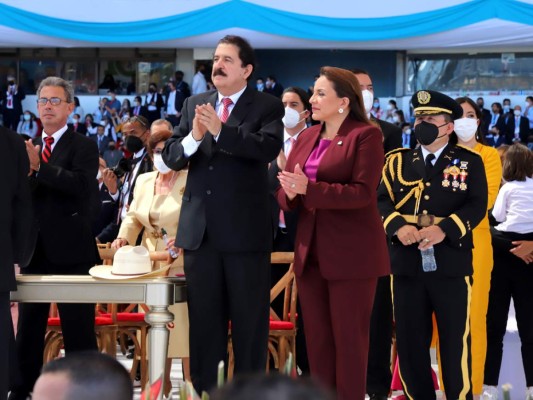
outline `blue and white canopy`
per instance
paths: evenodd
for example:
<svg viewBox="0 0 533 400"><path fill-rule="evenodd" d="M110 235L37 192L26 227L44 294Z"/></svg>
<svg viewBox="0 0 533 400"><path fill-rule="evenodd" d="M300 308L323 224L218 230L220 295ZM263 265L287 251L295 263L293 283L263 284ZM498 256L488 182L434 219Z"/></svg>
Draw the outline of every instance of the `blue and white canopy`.
<svg viewBox="0 0 533 400"><path fill-rule="evenodd" d="M429 50L484 48L527 51L533 49L533 0L438 0L424 1L372 0L363 2L352 0L103 0L82 1L78 0L3 0L0 6L0 47L171 47L190 48L213 47L218 39L228 33L244 35L257 48L310 48Z"/></svg>

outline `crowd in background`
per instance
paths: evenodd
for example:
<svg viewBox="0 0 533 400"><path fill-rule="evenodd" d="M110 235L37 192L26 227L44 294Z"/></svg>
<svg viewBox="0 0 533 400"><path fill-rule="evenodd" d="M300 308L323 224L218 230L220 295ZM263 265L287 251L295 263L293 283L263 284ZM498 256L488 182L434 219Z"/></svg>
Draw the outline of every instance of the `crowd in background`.
<svg viewBox="0 0 533 400"><path fill-rule="evenodd" d="M115 248L134 243L144 224L143 243L155 242L154 249L164 249L167 244L162 244L159 223L156 230L151 230L154 226L154 214L149 214L156 203L150 196L148 205L141 211L141 193L152 193L152 187L155 196L172 194L180 200L185 190L185 179L187 175L195 174L196 170L207 165L190 164L189 172L180 173L183 165L170 167L164 161L180 159L174 154L165 156L165 152L170 153L169 146L177 140L172 134L175 127L182 130L181 136L190 138L193 133L192 122L180 124L181 119L188 117L183 107L185 100L196 92L202 93L208 89L207 82L202 82L199 75L193 82L192 89L183 80L183 73L176 71L175 78L167 83L164 88L158 88L154 82L150 84L148 93L142 96L136 96L132 101L125 99L121 102L117 99L113 89L109 89L108 96L101 99L99 107L91 112L86 111L75 96L72 100L72 109L66 120L70 131L88 137L95 142L100 156L100 164L97 175L99 194L102 208L99 228L94 228L94 236L97 242L112 242ZM326 67L317 78L315 87L312 92L314 99L312 112L309 112L309 99L303 89L291 88L284 89L274 76L269 76L265 79L258 78L254 89L250 89L254 95L266 102L272 101L272 97L264 97L256 92L262 92L280 99L276 104L276 111L282 112L281 101L285 109L282 121L276 119L280 129L283 122L285 135L292 136L288 131L301 123L301 129L296 133L307 132L297 144L292 157L284 160L278 178L282 189L278 188L277 198L282 210L289 211L298 205L302 207L299 216L301 224L308 220L313 227L315 215L312 207L302 199L306 196L306 202L313 202L317 208L325 208L318 188L322 182L323 176L317 176L318 164L333 138L344 133L341 128L344 119L349 113L348 123L351 130L355 131L362 130L369 137L382 126L378 121L385 121L396 126L394 142L406 149L420 148L414 134L415 126L414 121L406 121L404 113L398 109L395 101L391 99L383 109L378 98L370 97L364 91L355 90L353 85L364 84L356 81L353 75L357 76L359 72L336 69L330 69ZM499 148L502 152L508 149L508 155L503 158L503 180L497 179L497 186L503 185L499 195L493 192L495 204L493 214L496 221L492 230L494 237L495 231L504 232L502 242L506 243L510 237L525 243L514 244L517 249L531 240L530 235L533 231L532 210L525 199L531 199L532 189L531 185L533 171L531 167L532 159L530 150L533 146L533 97L527 96L525 106L512 105L508 99L503 99L502 103L492 103L490 111L486 109L482 98L478 98L476 102L457 99L458 103L467 102L472 109L473 114L468 116L466 110L462 119L469 118L476 121L475 126L467 123L468 127L461 131L461 122L457 122L457 128L454 138L455 142L466 146L472 139L472 149L480 142L488 147ZM353 313L355 308L360 307L364 299L355 304L353 309L318 310L320 305L315 296L318 292L325 297L334 297L336 291L358 293L367 300L365 315L358 316L363 321L359 326L369 323L372 301L376 282L372 280L358 286L349 286L347 283L345 288L325 288L325 280L314 268L313 276L299 277L300 292L308 310L314 310L305 316L313 328L307 328L311 334L311 343L309 347L312 359L311 375L318 375L327 384L338 389L339 398L349 398L354 385L347 377L351 376L354 365L365 370L366 354L364 350L349 352L354 349L352 342L356 336L363 343L368 342L368 336L361 333L345 338L338 332L324 334L332 335L330 347L337 341L346 349L346 354L331 355L335 349L317 346L322 339L321 326L327 318L327 326L331 325L338 329L347 313ZM503 311L495 305L503 298L502 303L507 302L512 297L519 302L521 324L518 328L524 336L526 350L524 354L524 365L528 379L528 386L532 386L533 358L531 337L533 330L524 315L533 313L533 305L525 294L527 290L520 290L517 294L507 288L515 284L513 277L495 266L494 274L502 285L492 285L490 294L495 300L489 304L488 315L493 318L489 321L495 325L489 326L489 350L494 359L489 359L492 368L489 372L485 367L485 383L494 387L494 371L499 372L498 357L501 363L501 353L494 355L502 339L501 330L502 315L507 316L505 306ZM21 102L25 95L18 88L14 78L9 76L6 88L2 90L2 110L4 125L36 143L43 144L40 138L42 127L40 119L30 112L22 109ZM382 233L382 227L377 214L375 189L378 183L383 159L383 144L388 139L380 136L376 143L372 143L370 148L377 156L372 156L372 152L353 154L344 155L338 160L346 160L370 158L371 171L363 169L364 165L357 165L365 173L359 176L360 182L372 189L357 194L366 196L365 205L369 211L365 215L369 218L377 217L369 226ZM310 237L297 240L310 240L310 246L306 248L307 263L315 267L322 263L321 256L326 245L320 247L317 243L322 240L326 243L333 235L322 238L319 234L311 241ZM517 250L509 253L510 248L505 248L505 256L500 249L494 248L494 260L499 262L498 267L510 260L528 263L532 262L531 251L524 254ZM333 106L326 102L332 100L316 100L322 89L336 100L335 96L344 99L350 96L340 96L335 91L339 87L333 87L331 82L348 87L347 92L352 96L348 102ZM317 162L313 165L300 165L297 161L307 162L308 158L303 156L305 141L312 133L320 144L314 149L310 159ZM353 285L354 277L342 275L349 269L339 272L334 268L342 264L341 260L328 271L339 281L346 281ZM334 149L350 152L349 137L335 143ZM311 113L326 126L326 122L330 130L319 131L319 127L312 128ZM382 241L383 251L378 253L382 256L383 276L388 268L385 241ZM257 166L257 170L280 160L272 157L265 162L266 155L261 154L261 164ZM333 212L330 216L329 222L338 217L335 224L339 227L346 219L346 213L341 213L341 218ZM205 104L196 106L208 116L216 113ZM226 132L224 136L212 140L224 149L224 142L230 133ZM336 375L325 370L329 364L325 362L326 358L338 369ZM294 106L285 96L289 93L296 94L298 106ZM287 109L296 109L298 114L294 119L294 126L289 121L291 112ZM358 377L358 389L363 392L365 375ZM521 274L523 284L530 284L531 274ZM51 99L45 98L39 107L52 107ZM352 216L355 225L364 217L354 212ZM333 224L321 225L319 231L324 232L331 228ZM351 177L353 167L351 163L346 168L346 176ZM230 129L232 124L217 126L220 135L222 129ZM189 358L188 350L179 352L179 357ZM194 151L198 150L203 137L199 140L192 136L197 143ZM337 198L328 192L331 206ZM303 268L303 260L298 259L295 266ZM354 276L361 279L360 271L356 271ZM209 125L210 121L206 118L201 124ZM206 380L203 384L209 389L210 381ZM370 260L366 260L368 264L366 270L371 270ZM224 112L220 109L219 116L221 121ZM113 205L110 211L104 204ZM135 229L127 230L127 226L135 226ZM256 362L264 366L264 359ZM177 223L178 217L172 217L173 222ZM377 240L369 248L379 244ZM338 194L338 199L342 199L342 193ZM227 335L227 324L223 327ZM520 207L513 208L513 202ZM177 230L174 225L168 229ZM315 107L318 102L322 109ZM208 132L215 136L213 129ZM336 241L336 246L340 245L341 241ZM246 171L239 170L242 176ZM199 341L196 336L190 339ZM300 114L305 114L304 118L300 118ZM385 135L384 128L379 129ZM267 194L267 188L261 188ZM351 209L348 203L345 209ZM174 214L180 214L179 208ZM309 317L314 311L315 317ZM159 220L159 209L156 215ZM344 258L344 262L352 262ZM196 350L201 347L197 343ZM366 232L370 229L365 225ZM35 175L40 170L36 168ZM333 174L333 180L338 178ZM233 175L228 180L233 181ZM207 195L212 195L208 189ZM324 366L319 366L321 360ZM215 144L201 144L205 146ZM58 86L52 83L51 87ZM285 171L285 162L288 167ZM332 302L336 299L327 299ZM211 164L209 171L213 170ZM303 131L308 126L309 130ZM358 241L353 237L353 242ZM189 161L183 161L184 165ZM339 295L338 300L343 297ZM346 375L340 376L348 371Z"/></svg>

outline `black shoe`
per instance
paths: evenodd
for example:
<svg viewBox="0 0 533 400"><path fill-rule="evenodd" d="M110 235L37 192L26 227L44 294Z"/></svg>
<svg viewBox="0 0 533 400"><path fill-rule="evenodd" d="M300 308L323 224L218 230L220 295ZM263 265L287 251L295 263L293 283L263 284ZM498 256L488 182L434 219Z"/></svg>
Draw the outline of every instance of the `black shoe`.
<svg viewBox="0 0 533 400"><path fill-rule="evenodd" d="M388 396L387 395L371 394L370 393L369 398L371 400L388 400Z"/></svg>

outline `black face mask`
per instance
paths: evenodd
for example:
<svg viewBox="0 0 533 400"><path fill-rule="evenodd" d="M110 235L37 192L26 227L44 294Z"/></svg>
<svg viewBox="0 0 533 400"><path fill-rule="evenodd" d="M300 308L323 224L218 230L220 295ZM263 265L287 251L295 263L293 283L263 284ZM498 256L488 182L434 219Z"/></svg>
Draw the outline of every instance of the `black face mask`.
<svg viewBox="0 0 533 400"><path fill-rule="evenodd" d="M109 146L109 150L113 151L117 148L116 147L115 145L109 145L108 148Z"/></svg>
<svg viewBox="0 0 533 400"><path fill-rule="evenodd" d="M429 145L433 143L437 139L444 136L446 135L438 136L440 126L441 127L447 125L447 123L439 126L423 121L415 126L414 132L417 140L421 145Z"/></svg>
<svg viewBox="0 0 533 400"><path fill-rule="evenodd" d="M9 82L8 80L8 85L11 86L15 84L16 83L12 80L10 80Z"/></svg>
<svg viewBox="0 0 533 400"><path fill-rule="evenodd" d="M132 153L136 153L140 151L144 146L144 145L141 139L137 137L132 135L128 135L125 139L124 142L124 146L128 151Z"/></svg>

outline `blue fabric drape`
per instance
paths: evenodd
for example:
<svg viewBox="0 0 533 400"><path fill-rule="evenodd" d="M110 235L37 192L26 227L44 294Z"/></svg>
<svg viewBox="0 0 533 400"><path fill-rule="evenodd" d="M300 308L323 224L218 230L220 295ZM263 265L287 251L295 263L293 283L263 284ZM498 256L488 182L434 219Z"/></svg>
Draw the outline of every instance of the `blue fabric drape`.
<svg viewBox="0 0 533 400"><path fill-rule="evenodd" d="M433 34L462 27L494 18L533 26L533 5L516 0L475 0L462 4L437 10L401 16L378 18L327 18L294 13L261 6L241 0L231 0L224 3L190 12L161 18L131 22L109 23L96 23L62 19L41 15L0 3L0 24L12 28L32 33L54 37L92 42L119 43L140 43L184 38L232 28L242 28L271 34L303 39L333 41L373 41L399 39Z"/></svg>

